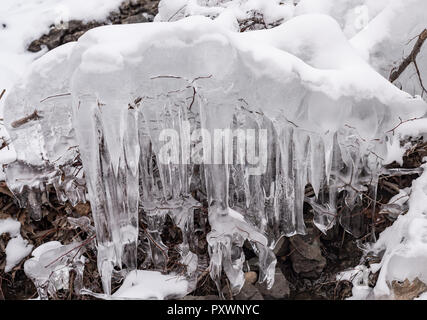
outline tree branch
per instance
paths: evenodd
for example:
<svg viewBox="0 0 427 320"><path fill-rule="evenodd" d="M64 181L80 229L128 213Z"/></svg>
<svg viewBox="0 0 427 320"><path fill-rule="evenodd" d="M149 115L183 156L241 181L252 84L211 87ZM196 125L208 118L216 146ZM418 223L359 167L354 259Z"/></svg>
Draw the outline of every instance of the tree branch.
<svg viewBox="0 0 427 320"><path fill-rule="evenodd" d="M426 88L424 86L418 67L416 60L416 58L420 51L422 46L427 38L427 29L424 29L418 37L418 38L411 52L402 62L399 66L399 67L393 69L389 77L389 81L392 82L396 81L411 63L414 63L419 80L422 88L423 92L427 92Z"/></svg>

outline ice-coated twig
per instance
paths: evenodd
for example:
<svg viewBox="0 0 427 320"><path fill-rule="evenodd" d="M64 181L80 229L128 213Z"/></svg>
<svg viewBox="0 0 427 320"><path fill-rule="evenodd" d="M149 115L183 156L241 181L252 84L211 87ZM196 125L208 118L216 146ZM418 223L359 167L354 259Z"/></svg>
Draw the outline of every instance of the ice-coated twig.
<svg viewBox="0 0 427 320"><path fill-rule="evenodd" d="M65 93L61 94L58 94L50 96L47 97L41 100L40 103L41 103L52 98L59 97L67 96L71 96L71 93Z"/></svg>
<svg viewBox="0 0 427 320"><path fill-rule="evenodd" d="M47 268L53 264L58 261L63 257L77 249L79 249L83 247L92 241L96 238L96 235L93 235L77 246L71 249L60 256L54 260L44 267Z"/></svg>
<svg viewBox="0 0 427 320"><path fill-rule="evenodd" d="M399 121L401 121L396 126L389 130L384 133L392 133L394 135L396 129L403 124L408 122L418 120L424 118L422 117L411 118L406 120L401 120L403 119L399 117Z"/></svg>
<svg viewBox="0 0 427 320"><path fill-rule="evenodd" d="M173 14L168 18L168 22L169 22L180 12L185 8L187 7L187 4L185 4L181 7Z"/></svg>

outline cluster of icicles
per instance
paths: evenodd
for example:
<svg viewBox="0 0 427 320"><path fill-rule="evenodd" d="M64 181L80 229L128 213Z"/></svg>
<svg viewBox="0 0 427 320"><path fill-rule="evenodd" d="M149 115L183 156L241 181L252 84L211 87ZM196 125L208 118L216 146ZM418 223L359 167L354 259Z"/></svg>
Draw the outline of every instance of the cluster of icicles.
<svg viewBox="0 0 427 320"><path fill-rule="evenodd" d="M182 242L179 246L180 263L185 266L186 276L194 288L201 271L207 268L206 260L196 255L197 239L195 234L194 217L205 202L209 208L209 222L211 230L207 235L210 260L209 270L221 293L221 276L223 271L229 280L234 294L239 292L244 283L244 242L248 241L259 258L259 282L266 282L269 288L273 285L276 259L272 251L279 237L305 233L303 210L304 202L308 202L313 209L315 225L324 233L338 221L349 231L357 235L364 229L361 217L352 217L352 210L363 201L358 191L366 191L366 185L370 185L374 193L379 172L378 163L351 146L357 145L357 135L349 135L349 130L324 136L301 129L291 122L276 123L261 113L252 110L244 99L229 100L232 111L231 131L253 129L258 140L262 129L267 131L267 146L256 148L258 160L266 159L256 174L250 173L255 165L236 161L226 164L189 164L163 163L158 159L161 146L159 136L164 129L174 129L179 133L177 146L179 157L196 153L203 155L204 144L200 132L201 128L209 128L210 116L201 116L214 101L216 96L205 98L200 88L190 111L187 98L195 92L184 83L185 90L154 99L135 97L130 101L112 102L87 95L79 98L78 107L82 139L88 145L80 145L85 175L75 169L72 162L60 167L37 167L18 161L9 165L7 169L8 183L22 205L29 207L35 220L41 219L42 191L49 185L53 185L61 202L69 200L74 204L85 200L86 187L89 192L96 230L98 266L102 278L104 291L107 296L111 294L111 279L116 265L129 271L137 269L137 249L143 239L139 239L139 222L144 222L147 244L143 266L151 266L164 271L168 262L168 248L162 241L161 234L168 215L182 232ZM77 263L81 278L84 259L80 252L76 258L71 249L79 244L72 244L59 249L55 246L45 260L46 267L39 264L33 267L34 257L27 263L26 268L38 286L41 297L53 296L51 274L57 274L57 264L48 264L56 255L63 256L60 271ZM126 129L123 134L112 131L107 119L103 115L110 104L127 109L120 120ZM344 189L346 193L344 210L337 215L336 195ZM123 139L119 145L108 145L115 134ZM34 181L24 184L18 182L24 175ZM236 157L238 144L234 141L231 152ZM162 79L167 82L186 82L182 79ZM113 160L112 152L120 155ZM73 160L79 152L73 151ZM53 97L49 103L55 104Z"/></svg>
<svg viewBox="0 0 427 320"><path fill-rule="evenodd" d="M245 258L243 247L248 244L258 257L259 271L258 281L271 287L274 282L276 259L272 250L280 237L305 233L304 202L311 204L315 225L324 233L338 221L357 237L363 229L361 216L352 216L353 209L363 205L362 191L371 191L374 200L381 159L385 152L384 133L395 119L395 110L411 100L401 93L390 106L375 98L357 99L350 96L334 99L304 83L301 62L284 53L282 58L296 65L293 73L286 68L261 72L269 64L240 48L228 34L215 34L217 28L210 20L199 20L158 26L158 30L150 26L129 26L117 29L101 28L88 33L76 44L72 43L51 52L36 63L26 81L9 94L5 111L5 120L19 158L6 168L7 184L22 205L30 207L34 219L42 219L43 196L49 185L54 187L61 201L69 200L73 204L90 200L96 236L97 261L105 295L111 296L111 280L119 268L125 272L150 266L163 272L168 262L168 248L162 241L161 234L168 216L182 230L182 239L178 252L192 291L201 272L208 269L220 292L223 272L228 278L233 295L244 285ZM57 247L33 258L27 269L36 283L62 270L64 264L82 266L85 260L68 252L68 247ZM207 235L209 261L196 253L197 240L194 219L202 207L207 207L210 231ZM111 35L123 39L131 33L142 37L133 51L123 42L124 63L109 46L96 47L99 41ZM138 249L144 244L145 261L138 261ZM39 263L43 256L52 257L56 253L61 259ZM345 196L338 213L337 197L341 191ZM43 297L54 289L45 286ZM112 47L118 50L119 44L112 38ZM214 140L217 130L222 130L219 139ZM188 28L195 21L201 28ZM145 227L142 234L139 229L141 221ZM165 34L172 38L156 40ZM363 138L357 128L363 128ZM234 139L243 134L244 140ZM231 139L224 133L231 132Z"/></svg>

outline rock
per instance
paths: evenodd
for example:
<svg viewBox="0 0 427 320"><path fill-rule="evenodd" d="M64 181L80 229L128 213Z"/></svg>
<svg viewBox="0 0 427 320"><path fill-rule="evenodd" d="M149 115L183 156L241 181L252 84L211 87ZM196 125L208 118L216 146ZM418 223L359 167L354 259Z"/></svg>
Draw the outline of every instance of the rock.
<svg viewBox="0 0 427 320"><path fill-rule="evenodd" d="M276 268L275 273L275 281L273 286L269 291L267 288L265 283L260 284L258 283L257 282L256 287L266 300L279 299L286 299L289 297L290 293L289 283L279 268Z"/></svg>
<svg viewBox="0 0 427 320"><path fill-rule="evenodd" d="M159 0L129 0L123 2L120 6L117 11L111 12L107 18L103 21L93 21L85 22L77 20L72 20L60 25L52 26L48 34L45 34L38 39L31 42L27 50L31 52L39 52L44 45L50 50L51 50L61 45L72 41L76 41L88 30L102 25L117 24L125 24L146 22L153 21L154 17L157 13L157 7Z"/></svg>
<svg viewBox="0 0 427 320"><path fill-rule="evenodd" d="M233 298L236 300L264 300L263 296L261 294L257 288L257 287L252 284L248 283L250 282L245 282L245 283L241 290L239 294L238 294Z"/></svg>
<svg viewBox="0 0 427 320"><path fill-rule="evenodd" d="M273 252L276 256L276 257L280 257L286 255L289 249L289 240L287 237L283 236L276 242Z"/></svg>
<svg viewBox="0 0 427 320"><path fill-rule="evenodd" d="M28 51L33 52L37 52L41 50L42 46L46 46L50 50L68 42L75 41L88 30L96 27L102 25L102 23L95 22L83 23L82 21L72 20L66 24L67 28L63 26L59 26L57 27L53 26L50 30L48 34L43 35L40 39L35 40L31 42L28 48Z"/></svg>
<svg viewBox="0 0 427 320"><path fill-rule="evenodd" d="M320 246L320 242L313 229L307 227L307 235L301 236L302 235L297 235L290 238L290 248L291 252L292 252L290 256L293 270L298 274L303 277L309 278L313 279L319 277L320 273L322 272L326 265L326 259L322 256Z"/></svg>
<svg viewBox="0 0 427 320"><path fill-rule="evenodd" d="M249 270L257 272L258 270L259 272L259 259L258 257L254 257L248 260L247 261L248 267L249 265Z"/></svg>
<svg viewBox="0 0 427 320"><path fill-rule="evenodd" d="M392 287L394 295L394 299L399 300L412 300L417 297L421 294L427 291L427 285L417 278L415 278L413 282L410 282L407 278L404 282L394 281L392 283Z"/></svg>
<svg viewBox="0 0 427 320"><path fill-rule="evenodd" d="M253 271L250 271L245 273L245 281L251 284L255 284L255 281L256 283L258 277L257 273Z"/></svg>

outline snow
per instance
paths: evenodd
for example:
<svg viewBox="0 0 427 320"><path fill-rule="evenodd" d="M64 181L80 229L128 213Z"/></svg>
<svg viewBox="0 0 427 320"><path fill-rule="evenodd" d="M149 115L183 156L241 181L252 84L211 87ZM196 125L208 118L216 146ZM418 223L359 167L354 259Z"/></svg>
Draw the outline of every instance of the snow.
<svg viewBox="0 0 427 320"><path fill-rule="evenodd" d="M74 289L78 294L83 286L83 274L86 258L81 255L85 252L80 243L76 242L64 245L57 241L51 241L41 245L34 250L31 258L26 261L24 265L25 274L32 280L37 290L40 300L48 299L49 296L56 297L56 291L69 288L70 271L75 271Z"/></svg>
<svg viewBox="0 0 427 320"><path fill-rule="evenodd" d="M352 296L346 300L365 300L369 298L372 294L372 289L369 285L369 279L370 269L363 265L359 265L352 269L341 272L337 275L336 280L339 281L349 281L353 284L352 292Z"/></svg>
<svg viewBox="0 0 427 320"><path fill-rule="evenodd" d="M42 244L35 249L34 249L32 253L32 257L39 259L41 255L50 250L58 248L63 245L58 241L50 241L43 244Z"/></svg>
<svg viewBox="0 0 427 320"><path fill-rule="evenodd" d="M336 212L335 195L344 189L350 194L346 200L355 199L355 191L345 186L347 180L360 187L366 184L365 169L376 184L380 166L395 161L400 163L408 145L401 146L402 138L425 136L427 130L425 97L412 64L392 85L386 78L410 51L417 36L425 26L426 0L302 0L295 6L292 1L262 0L225 1L217 0L161 0L157 22L143 25L107 26L89 31L76 43L70 43L51 51L34 54L26 52L28 42L49 31L49 25L73 19L102 19L120 4L120 0L47 0L41 1L3 0L6 14L0 12L0 43L5 44L0 53L0 89L6 88L7 95L0 102L0 113L5 102L5 122L14 146L0 152L0 163L9 163L6 174L8 186L17 197L21 206L29 206L35 220L41 219L39 191L53 184L61 200L86 201L83 173L75 175L69 164L76 159L78 145L82 158L98 239L98 265L106 295L111 293L110 279L113 267L124 264L131 270L136 269L136 250L138 242L138 208L140 203L146 212L150 233L163 249L150 245L147 262L159 266L165 263L163 254L166 249L158 234L168 214L179 224L184 236L181 260L189 263L188 282L178 280L171 286L173 276L139 270L131 272L115 296L119 298L165 298L173 293L184 294L192 288L198 264L197 256L191 252L193 208L199 204L191 197L191 169L171 163L159 165L159 179L146 164L154 157L160 157L159 130L173 128L179 130L178 140L189 145L191 140L181 133L187 122L196 119L189 129L192 133L201 128L212 134L215 128L230 128L233 117L241 120L239 129L267 130L270 135L267 163L260 178L250 175L248 166L204 166L204 177L198 177L208 197L211 232L208 237L211 275L218 285L221 272L226 272L233 292L238 292L243 284L243 241L249 240L260 259L260 280L272 286L275 262L270 249L280 236L306 232L301 209L305 200L311 204L315 213L314 222L323 233L332 227ZM390 205L404 206L408 200L410 210L383 233L372 249L377 252L385 250L378 284L372 292L367 285L368 270L361 268L351 272L354 298L389 296L389 281L419 278L427 283L427 275L422 266L427 260L425 243L427 224L423 207L427 178L424 173L414 184L411 192L404 190L404 200L392 199ZM36 248L27 269L38 286L46 280L46 270L38 260L69 249L57 242ZM9 269L32 249L20 236L15 221L0 222L0 229L15 235L8 245ZM271 29L239 33L237 25L255 13L261 13L268 28L277 23L281 25ZM427 50L425 44L417 59L423 81L427 70ZM63 287L68 274L58 273L56 283L48 290ZM304 185L310 182L316 197L304 199ZM39 113L32 122L16 125L35 110ZM341 222L348 232L357 232L344 216ZM235 204L228 195L234 192L244 199ZM330 199L319 201L321 190L327 190ZM194 107L189 111L186 102L193 93ZM156 178L161 180L162 189L155 187ZM250 113L235 110L250 108ZM268 201L273 210L265 208Z"/></svg>
<svg viewBox="0 0 427 320"><path fill-rule="evenodd" d="M427 262L427 213L425 204L427 203L427 173L425 170L422 175L412 183L411 192L409 199L409 211L404 215L400 215L392 225L380 234L378 241L371 246L370 250L374 253L379 253L385 251L381 263L376 266L376 270L380 269L378 280L373 292L376 298L393 295L390 289L391 280L403 281L407 279L412 282L417 276L423 283L427 283L427 272L425 266ZM426 165L421 166L425 169Z"/></svg>
<svg viewBox="0 0 427 320"><path fill-rule="evenodd" d="M209 0L161 0L159 4L159 12L154 21L176 21L189 16L201 15L215 18L220 21L225 25L235 28L238 20L243 20L249 18L253 12L258 12L262 15L266 24L273 23L279 21L284 21L292 17L294 12L294 6L291 1L263 0L249 0L237 1L217 0L213 1Z"/></svg>
<svg viewBox="0 0 427 320"><path fill-rule="evenodd" d="M6 261L5 272L9 272L17 265L27 256L31 253L33 246L29 244L27 240L24 240L20 234L21 223L11 218L6 219L0 220L0 236L4 233L8 233L11 238L7 244L5 249L6 257Z"/></svg>
<svg viewBox="0 0 427 320"><path fill-rule="evenodd" d="M25 73L32 62L47 52L46 48L37 53L28 52L27 48L31 41L38 39L39 37L48 32L51 25L60 25L74 19L86 21L105 19L111 11L115 9L121 4L122 0L6 0L2 0L0 14L0 41L1 45L0 54L0 93L5 89L5 94L0 101L0 118L3 118L3 107L5 99L16 81ZM16 159L16 155L13 146L0 150L0 165L12 162ZM9 137L3 126L0 126L0 137L5 137L7 141ZM0 173L0 180L4 179L3 169Z"/></svg>
<svg viewBox="0 0 427 320"><path fill-rule="evenodd" d="M26 170L23 164L8 166L8 184L14 193L24 196L24 186L43 189L47 183L57 183L57 188L76 199L74 185L50 167L48 173L43 167L47 158L61 171L74 154L68 152L72 146L78 145L83 161L100 249L98 257L105 284L104 291L109 292L108 278L114 264L120 265L125 256L127 266L134 264L133 251L124 254L124 248L135 248L137 243L138 191L138 164L158 153L160 149L157 130L136 120L144 119L161 122L166 130L169 121L160 112L163 108L189 96L188 83L195 83L198 93L196 103L200 110L202 127L208 130L229 127L238 94L251 106L258 109L277 131L283 149L277 150L283 160L277 170L278 176L267 185L286 179L293 179L294 186L277 184L274 189L275 211L270 213L264 211L265 200L249 193L262 187L257 183L248 189L246 204L258 209L244 215L227 204L228 169L205 166L209 178L207 188L211 204L209 218L214 229L209 237L212 277L219 282L219 273L223 267L231 281L232 291L238 291L243 284L241 253L231 259L221 259L222 252L241 252L244 238L251 241L259 254L263 274L259 277L271 287L275 260L268 248L283 233L287 235L306 232L302 215L305 179L309 179L318 193L325 180L354 179L331 170L333 155L339 147L342 159L356 155L367 158L371 169L377 166L377 155L385 157L383 143L387 130L396 125L399 120L423 116L427 109L425 102L399 90L369 66L349 43L336 21L323 14L306 14L290 19L277 28L237 34L223 25L223 21L199 17L191 17L174 22L100 27L87 32L79 41L54 50L34 63L26 76L8 96L5 113L6 125L13 139L18 158L39 167ZM172 201L171 208L184 196L183 207L191 207L188 180L179 178L187 173L166 165L162 191L148 188L141 199L143 206L162 207L165 201ZM35 107L43 116L40 120L18 127L13 125L17 119L32 113ZM317 225L324 231L332 226L330 216L318 209L315 219ZM145 151L144 139L138 139L137 130L145 130L154 147ZM138 91L143 98L141 111L124 107L138 98ZM113 174L103 175L101 160L105 155ZM159 97L165 92L177 92L177 97L166 96L164 102L151 100L146 97ZM294 164L295 179L287 176L287 161ZM158 210L159 219L151 230L160 229L165 212ZM350 153L348 143L355 138L360 148ZM98 153L100 141L104 141L108 155ZM287 152L288 140L295 144L296 152ZM168 198L153 206L153 196L158 192L158 199ZM277 230L267 232L267 224L278 224ZM176 75L178 79L155 78L162 75ZM310 153L305 154L305 141L310 141ZM182 121L186 121L186 111L180 111ZM162 254L151 255L161 263ZM191 82L204 74L210 77ZM291 194L293 201L281 202ZM121 182L121 175L126 176L126 183ZM173 209L169 215L180 216ZM329 208L334 211L333 198ZM111 183L121 188L108 187ZM125 194L126 202L119 201ZM177 176L168 170L180 172ZM351 223L345 227L352 231ZM302 159L310 159L310 165ZM358 165L361 158L353 161Z"/></svg>
<svg viewBox="0 0 427 320"><path fill-rule="evenodd" d="M426 137L427 133L427 119L423 117L424 118L417 118L407 119L406 121L402 121L398 126L393 129L393 134L387 142L387 156L383 164L388 164L394 161L400 164L404 163L403 162L403 156L408 148L412 145L409 143L401 146L401 141L408 138Z"/></svg>
<svg viewBox="0 0 427 320"><path fill-rule="evenodd" d="M192 208L188 172L179 166L161 166L164 190L158 190L152 186L153 173L148 172L142 183L145 187L141 200L139 191L139 165L159 154L158 130L176 126L183 127L189 113L183 100L190 95L189 84L198 89L194 109L202 127L210 132L217 128L229 128L239 97L264 116L262 120L245 113L248 123L259 123L258 129L274 128L280 148L274 151L283 163L277 164L277 176L267 178L267 186L252 178L252 186L240 185L247 197L240 205L232 208L228 202L229 175L228 167L206 166L210 224L214 227L209 237L212 277L218 281L222 268L228 275L233 291L238 291L243 284L242 267L242 246L245 239L251 241L259 255L262 273L260 279L271 286L275 260L268 248L283 234L289 235L306 232L302 214L305 182L312 182L317 196L325 183L335 194L337 182L356 180L356 184L363 184L361 163L366 161L369 170L377 176L378 157L386 157L385 141L389 130L398 124L399 120L420 117L427 111L425 102L398 89L373 69L348 40L337 22L327 15L315 13L287 16L284 23L274 29L237 33L223 17L215 20L196 16L172 22L103 27L90 30L76 43L71 43L50 52L31 65L28 72L6 98L5 123L13 139L19 162L7 167L7 181L11 190L20 197L21 204L37 205L33 198L35 192L52 182L63 198L71 198L75 202L84 198L64 170L75 155L70 150L77 144L82 157L99 244L98 265L103 276L105 293L110 292L109 278L114 265L135 265L138 207L140 200L144 208L161 208L168 201L172 210L153 210L152 233L160 228L166 214L191 222L191 213L182 214L183 208ZM315 212L315 222L323 232L331 227L335 203L332 195L329 204L323 204L329 211L327 215L319 204ZM27 124L16 126L16 121L31 113L38 109L42 117ZM265 210L265 189L271 190L274 210L270 213ZM336 168L343 160L356 176L343 176ZM161 264L164 256L151 247L154 264ZM224 2L217 9L223 14L232 8L234 2ZM161 111L165 109L172 114L178 112L178 120L170 121ZM231 177L237 181L247 181L247 173ZM142 108L126 107L139 98ZM162 129L145 124L160 121ZM236 252L232 258L223 259L221 255ZM146 139L153 143L153 151L147 148ZM33 218L41 218L35 207ZM161 79L162 74L177 79ZM351 222L344 226L352 232ZM147 137L140 139L139 130ZM290 152L289 141L295 146ZM105 173L106 164L111 172Z"/></svg>
<svg viewBox="0 0 427 320"><path fill-rule="evenodd" d="M9 272L17 265L27 256L32 252L33 245L29 244L28 241L23 239L21 235L19 235L9 240L5 250L6 254L6 261L5 272Z"/></svg>
<svg viewBox="0 0 427 320"><path fill-rule="evenodd" d="M188 282L184 278L177 275L170 274L168 275L163 275L159 272L154 271L136 270L129 273L126 277L122 285L112 296L112 298L125 299L162 300L168 298L170 299L183 297L188 294Z"/></svg>
<svg viewBox="0 0 427 320"><path fill-rule="evenodd" d="M49 32L50 25L69 21L75 19L86 21L95 20L102 20L112 11L118 7L122 1L120 0L92 0L88 1L84 0L2 0L2 9L0 13L0 43L2 43L2 48L0 52L0 88L9 91L15 81L24 73L28 66L35 58L40 57L43 52L34 54L26 51L29 42L38 38L42 35ZM0 110L3 103L0 100Z"/></svg>
<svg viewBox="0 0 427 320"><path fill-rule="evenodd" d="M0 220L0 235L4 233L8 233L11 237L15 237L18 235L19 235L21 225L20 222L15 220L11 218L6 218L8 219L4 219Z"/></svg>
<svg viewBox="0 0 427 320"><path fill-rule="evenodd" d="M413 299L416 300L427 300L427 292L423 293L418 297Z"/></svg>
<svg viewBox="0 0 427 320"><path fill-rule="evenodd" d="M366 26L351 39L351 43L369 63L385 77L388 78L393 68L399 65L402 60L409 55L417 39L417 36L426 28L425 19L425 12L427 12L427 2L423 0L391 0L378 5L382 10L372 11L376 14L371 14L369 22ZM413 95L422 95L427 99L427 95L421 88L420 82L412 64L405 71L395 83L400 86L407 92ZM421 77L424 83L427 81L427 46L424 45L416 60L420 70Z"/></svg>

